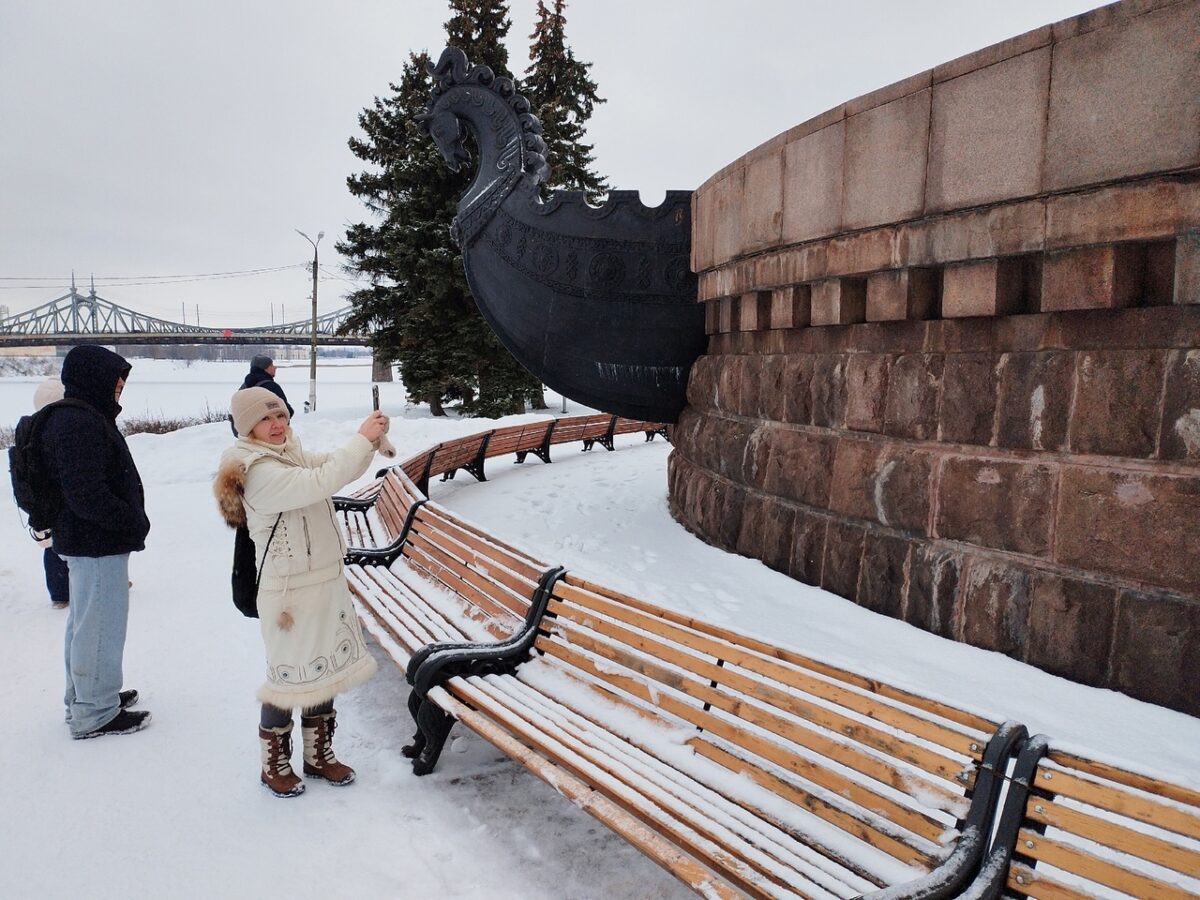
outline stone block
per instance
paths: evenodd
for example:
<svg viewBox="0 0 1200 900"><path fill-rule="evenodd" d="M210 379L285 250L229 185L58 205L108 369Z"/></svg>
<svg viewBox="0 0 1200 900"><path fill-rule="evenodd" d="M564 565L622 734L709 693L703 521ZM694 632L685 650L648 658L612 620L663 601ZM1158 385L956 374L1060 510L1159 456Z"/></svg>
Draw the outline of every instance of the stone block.
<svg viewBox="0 0 1200 900"><path fill-rule="evenodd" d="M744 168L738 167L714 185L710 192L709 205L698 223L702 240L712 248L704 254L712 266L725 264L737 256L742 246L742 206L744 202Z"/></svg>
<svg viewBox="0 0 1200 900"><path fill-rule="evenodd" d="M788 329L806 327L810 324L811 302L811 289L808 284L788 286L774 289L771 293L770 329Z"/></svg>
<svg viewBox="0 0 1200 900"><path fill-rule="evenodd" d="M739 299L740 309L739 315L738 330L743 331L754 331L770 328L770 323L772 296L771 291L752 291L741 295Z"/></svg>
<svg viewBox="0 0 1200 900"><path fill-rule="evenodd" d="M948 266L943 270L942 303L942 317L947 318L1008 315L1020 312L1023 304L1024 272L1022 261L1014 258L984 260Z"/></svg>
<svg viewBox="0 0 1200 900"><path fill-rule="evenodd" d="M932 78L935 85L976 71L1047 46L1051 43L1052 27L1048 25L1005 40L939 65L933 69Z"/></svg>
<svg viewBox="0 0 1200 900"><path fill-rule="evenodd" d="M933 87L928 177L926 187L926 214L1033 195L1040 191L1050 69L1051 49L1047 46L967 73Z"/></svg>
<svg viewBox="0 0 1200 900"><path fill-rule="evenodd" d="M825 548L826 533L829 521L826 517L811 514L803 510L797 510L794 522L791 556L788 571L789 576L806 584L821 585L821 572Z"/></svg>
<svg viewBox="0 0 1200 900"><path fill-rule="evenodd" d="M760 437L755 446L747 449L754 457L752 484L767 493L818 508L827 508L835 446L832 438L802 432L780 426L766 426L759 431Z"/></svg>
<svg viewBox="0 0 1200 900"><path fill-rule="evenodd" d="M856 603L861 560L866 530L862 526L836 519L830 519L826 533L821 576L821 587Z"/></svg>
<svg viewBox="0 0 1200 900"><path fill-rule="evenodd" d="M1078 357L1075 399L1071 416L1069 440L1072 452L1109 455L1136 458L1151 458L1155 453L1162 417L1162 394L1166 352L1157 350L1140 351L1105 351L1082 353Z"/></svg>
<svg viewBox="0 0 1200 900"><path fill-rule="evenodd" d="M1041 310L1045 312L1086 309L1108 309L1133 306L1141 299L1145 273L1145 250L1137 245L1123 244L1049 253L1044 258L1041 295Z"/></svg>
<svg viewBox="0 0 1200 900"><path fill-rule="evenodd" d="M962 566L962 558L959 553L931 544L918 544L913 547L909 562L910 570L903 618L909 623L943 637L954 638L956 631L956 601Z"/></svg>
<svg viewBox="0 0 1200 900"><path fill-rule="evenodd" d="M992 442L999 384L999 356L991 353L957 353L946 355L943 377L941 412L939 424L938 439L942 441L982 446L987 446Z"/></svg>
<svg viewBox="0 0 1200 900"><path fill-rule="evenodd" d="M1159 441L1159 457L1164 459L1189 460L1200 460L1200 350L1175 350L1168 355L1164 406Z"/></svg>
<svg viewBox="0 0 1200 900"><path fill-rule="evenodd" d="M936 536L981 546L1044 557L1050 556L1057 471L1049 465L983 459L975 457L952 457L945 460L937 490L938 504L936 526Z"/></svg>
<svg viewBox="0 0 1200 900"><path fill-rule="evenodd" d="M858 604L875 612L897 618L901 616L907 586L908 560L911 544L907 539L878 533L869 529L865 537L860 571L857 600Z"/></svg>
<svg viewBox="0 0 1200 900"><path fill-rule="evenodd" d="M746 495L744 490L719 479L715 479L711 482L708 492L712 499L707 505L703 525L710 536L711 543L724 550L736 553L736 545L741 529L741 523Z"/></svg>
<svg viewBox="0 0 1200 900"><path fill-rule="evenodd" d="M1200 304L1200 230L1195 230L1179 236L1177 240L1174 270L1174 284L1173 299L1175 304Z"/></svg>
<svg viewBox="0 0 1200 900"><path fill-rule="evenodd" d="M845 375L845 427L850 430L879 433L883 431L889 371L894 357L885 354L853 353L846 356Z"/></svg>
<svg viewBox="0 0 1200 900"><path fill-rule="evenodd" d="M1177 252L1177 241L1172 239L1148 242L1144 244L1145 258L1145 269L1142 290L1142 304L1146 306L1168 306L1174 302L1175 277L1175 268Z"/></svg>
<svg viewBox="0 0 1200 900"><path fill-rule="evenodd" d="M823 274L830 276L858 275L876 270L893 268L903 263L896 258L896 243L897 229L893 227L883 227L832 238L822 244L826 247L825 264Z"/></svg>
<svg viewBox="0 0 1200 900"><path fill-rule="evenodd" d="M1061 450L1067 447L1068 424L1074 388L1076 353L1061 351L1049 351L1040 353L1010 353L1001 357L999 373L1000 381L996 433L996 445L1008 448L1046 450Z"/></svg>
<svg viewBox="0 0 1200 900"><path fill-rule="evenodd" d="M772 152L756 156L748 160L745 169L744 193L741 218L743 232L740 250L743 255L780 245L783 214L783 152Z"/></svg>
<svg viewBox="0 0 1200 900"><path fill-rule="evenodd" d="M735 305L733 298L723 297L718 302L718 333L728 333L738 330L738 325L740 318L740 302Z"/></svg>
<svg viewBox="0 0 1200 900"><path fill-rule="evenodd" d="M1124 591L1119 597L1115 640L1113 645L1111 686L1136 698L1171 708L1193 716L1200 716L1200 693L1197 689L1195 675L1200 669L1200 604L1193 600L1151 593Z"/></svg>
<svg viewBox="0 0 1200 900"><path fill-rule="evenodd" d="M695 362L688 373L687 391L687 401L689 406L699 409L714 408L716 399L716 375L717 367L714 361L714 357L702 355Z"/></svg>
<svg viewBox="0 0 1200 900"><path fill-rule="evenodd" d="M1045 671L1089 685L1107 686L1108 660L1115 625L1117 589L1094 582L1036 572L1030 578L1029 637L1024 660Z"/></svg>
<svg viewBox="0 0 1200 900"><path fill-rule="evenodd" d="M719 331L719 301L714 300L710 300L704 303L705 321L705 331L706 335L713 335Z"/></svg>
<svg viewBox="0 0 1200 900"><path fill-rule="evenodd" d="M760 358L758 418L779 422L784 421L787 391L786 376L786 366L787 358L781 354L769 354Z"/></svg>
<svg viewBox="0 0 1200 900"><path fill-rule="evenodd" d="M1064 467L1060 487L1059 513L1056 531L1055 560L1065 565L1133 579L1153 586L1198 595L1200 590L1200 476L1166 475L1071 466Z"/></svg>
<svg viewBox="0 0 1200 900"><path fill-rule="evenodd" d="M1200 185L1166 178L1161 178L1125 184L1107 185L1096 189L1049 197L1046 206L1046 249L1055 250L1091 245L1172 238L1178 233L1196 225L1196 206Z"/></svg>
<svg viewBox="0 0 1200 900"><path fill-rule="evenodd" d="M784 151L782 243L796 243L830 235L838 231L842 213L844 122L840 120L822 129L789 142Z"/></svg>
<svg viewBox="0 0 1200 900"><path fill-rule="evenodd" d="M813 326L854 324L865 321L866 289L865 279L857 278L836 278L817 282L812 285L811 296L811 322Z"/></svg>
<svg viewBox="0 0 1200 900"><path fill-rule="evenodd" d="M1196 114L1196 98L1200 93L1200 66L1196 66L1196 48L1200 43L1200 5L1180 3L1056 43L1054 50L1046 146L1044 189L1058 190L1154 172L1186 168L1200 163L1200 119Z"/></svg>
<svg viewBox="0 0 1200 900"><path fill-rule="evenodd" d="M943 375L944 357L939 354L905 354L897 358L890 371L885 412L884 430L889 435L918 440L928 440L936 437L937 431L939 400Z"/></svg>
<svg viewBox="0 0 1200 900"><path fill-rule="evenodd" d="M812 374L809 386L809 420L812 425L825 428L840 428L843 420L845 397L845 386L844 381L846 358L836 354L821 354L812 359Z"/></svg>
<svg viewBox="0 0 1200 900"><path fill-rule="evenodd" d="M807 354L786 355L784 370L784 388L785 392L782 421L793 424L810 424L812 419L812 404L811 397L816 367L817 357Z"/></svg>
<svg viewBox="0 0 1200 900"><path fill-rule="evenodd" d="M847 117L846 122L845 165L842 229L847 230L897 222L920 215L923 209L929 127L931 91L926 89Z"/></svg>
<svg viewBox="0 0 1200 900"><path fill-rule="evenodd" d="M736 550L739 554L760 560L773 570L786 572L790 565L792 534L795 517L795 509L774 498L751 495L745 499Z"/></svg>
<svg viewBox="0 0 1200 900"><path fill-rule="evenodd" d="M1024 568L984 557L978 557L971 561L963 578L961 617L961 639L973 645L1021 658L1027 641L1030 600L1029 591L1029 574Z"/></svg>
<svg viewBox="0 0 1200 900"><path fill-rule="evenodd" d="M1044 248L1046 224L1046 200L1037 199L980 209L954 212L901 225L896 229L895 258L897 265L928 266L1041 252Z"/></svg>
<svg viewBox="0 0 1200 900"><path fill-rule="evenodd" d="M881 321L924 320L931 317L939 305L937 293L940 286L939 274L933 270L922 268L905 268L876 273L869 276L867 280L866 321Z"/></svg>
<svg viewBox="0 0 1200 900"><path fill-rule="evenodd" d="M828 506L834 512L917 534L928 534L933 458L929 453L876 441L869 442L844 438L839 440L834 458Z"/></svg>

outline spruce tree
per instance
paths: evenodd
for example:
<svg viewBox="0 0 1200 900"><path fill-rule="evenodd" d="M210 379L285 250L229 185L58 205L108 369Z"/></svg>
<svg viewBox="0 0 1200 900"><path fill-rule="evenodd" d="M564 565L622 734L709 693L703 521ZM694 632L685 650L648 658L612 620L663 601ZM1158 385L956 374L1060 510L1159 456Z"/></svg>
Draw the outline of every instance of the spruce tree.
<svg viewBox="0 0 1200 900"><path fill-rule="evenodd" d="M565 0L553 0L549 10L543 0L539 0L529 56L532 64L527 68L523 89L541 123L551 172L548 188L583 190L592 201L609 191L606 180L595 173L592 145L583 142L587 123L596 105L606 101L597 95L597 85L589 76L591 64L577 60L565 39Z"/></svg>
<svg viewBox="0 0 1200 900"><path fill-rule="evenodd" d="M525 401L541 401L541 383L516 362L480 316L466 282L461 253L451 238L450 228L458 199L472 179L469 171L452 172L444 165L433 142L419 131L415 118L429 99L428 54L411 55L399 85L391 84L392 96L378 99L358 117L365 138L351 138L350 150L373 169L348 177L348 188L379 221L352 225L337 248L350 261L348 268L370 278L372 286L349 295L354 310L345 327L370 329L376 355L397 362L410 398L428 403L436 416L442 414L442 403L458 399L467 414L492 416L523 411ZM451 18L446 24L449 43L464 49L472 63L487 63L500 75L507 76L507 53L501 41L510 27L506 4L492 0L451 0Z"/></svg>

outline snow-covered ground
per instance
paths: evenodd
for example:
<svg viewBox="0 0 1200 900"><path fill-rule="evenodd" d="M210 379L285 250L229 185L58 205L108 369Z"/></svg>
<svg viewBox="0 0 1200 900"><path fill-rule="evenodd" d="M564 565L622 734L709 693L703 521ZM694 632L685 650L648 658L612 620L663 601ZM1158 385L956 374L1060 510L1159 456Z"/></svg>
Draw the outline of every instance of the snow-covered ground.
<svg viewBox="0 0 1200 900"><path fill-rule="evenodd" d="M0 494L0 658L8 659L10 675L0 683L0 763L7 774L0 796L6 823L0 851L0 897L293 898L651 898L690 895L671 877L484 742L460 730L433 775L417 779L398 750L410 735L403 679L381 654L380 675L339 702L338 750L360 772L357 785L342 789L314 783L299 800L277 800L258 787L255 689L261 677L262 651L255 624L238 616L228 596L231 534L216 514L209 483L219 454L231 442L227 426L220 422L162 436L138 435L129 440L145 482L152 529L146 552L135 555L125 684L139 689L155 721L140 735L73 743L60 719L62 612L51 611L41 580L40 552L28 538L7 488ZM1014 717L1080 750L1200 787L1200 720L1056 678L1004 657L944 640L792 581L755 562L709 548L672 522L666 509L666 444L634 435L618 440L618 452L579 453L578 444L554 448L555 463L489 461L489 483L477 484L467 475L431 486L434 499L536 555L624 591L766 637L818 657L999 717ZM123 400L131 415L148 408L182 416L225 405L245 366L139 360ZM306 446L328 449L348 437L369 405L369 366L321 368L321 411L295 423ZM383 408L394 416L392 437L402 455L441 440L490 426L483 420L433 419L421 408L404 409L402 387L383 385ZM37 379L0 379L0 423L26 412ZM307 393L307 369L280 370L293 405Z"/></svg>

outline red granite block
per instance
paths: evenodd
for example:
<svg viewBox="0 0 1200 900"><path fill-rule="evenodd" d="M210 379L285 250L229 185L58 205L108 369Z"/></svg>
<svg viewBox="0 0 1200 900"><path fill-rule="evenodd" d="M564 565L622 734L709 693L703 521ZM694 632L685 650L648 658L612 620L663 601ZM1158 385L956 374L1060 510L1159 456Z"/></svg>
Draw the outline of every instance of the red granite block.
<svg viewBox="0 0 1200 900"><path fill-rule="evenodd" d="M784 150L785 170L783 194L782 242L793 243L822 237L838 232L842 213L844 122L839 120L822 129L789 142Z"/></svg>
<svg viewBox="0 0 1200 900"><path fill-rule="evenodd" d="M924 89L846 118L845 165L842 228L848 230L895 222L921 215L923 208L929 126L931 91Z"/></svg>
<svg viewBox="0 0 1200 900"><path fill-rule="evenodd" d="M1074 391L1076 353L1061 351L1051 351L1040 353L1014 353L1002 355L999 373L1000 380L996 435L996 445L1010 448L1056 450L1066 449L1070 410Z"/></svg>
<svg viewBox="0 0 1200 900"><path fill-rule="evenodd" d="M1054 552L1058 563L1138 580L1147 584L1193 594L1200 593L1200 476L1164 475L1081 467L1064 467Z"/></svg>
<svg viewBox="0 0 1200 900"><path fill-rule="evenodd" d="M790 562L795 509L777 499L749 494L744 503L737 546L737 553L760 560L773 570L787 572Z"/></svg>
<svg viewBox="0 0 1200 900"><path fill-rule="evenodd" d="M785 394L782 421L794 424L810 424L812 417L811 389L815 374L817 357L809 354L791 354L786 356L784 371L784 386Z"/></svg>
<svg viewBox="0 0 1200 900"><path fill-rule="evenodd" d="M847 429L879 433L883 430L889 371L894 357L884 354L854 353L847 355L845 369L845 425Z"/></svg>
<svg viewBox="0 0 1200 900"><path fill-rule="evenodd" d="M940 286L940 279L934 270L922 268L905 268L876 273L867 277L866 321L924 320L930 318L938 304L937 290Z"/></svg>
<svg viewBox="0 0 1200 900"><path fill-rule="evenodd" d="M864 543L856 602L867 609L896 618L900 618L907 588L908 564L911 542L907 539L879 533L868 529Z"/></svg>
<svg viewBox="0 0 1200 900"><path fill-rule="evenodd" d="M1200 230L1193 230L1178 237L1174 269L1174 304L1200 304Z"/></svg>
<svg viewBox="0 0 1200 900"><path fill-rule="evenodd" d="M986 557L972 559L963 578L961 608L961 639L973 645L1019 658L1023 655L1028 635L1028 623L1030 603L1028 571L1021 567Z"/></svg>
<svg viewBox="0 0 1200 900"><path fill-rule="evenodd" d="M748 160L745 169L744 192L740 211L742 224L740 252L745 254L780 245L783 211L783 153L778 151L758 155Z"/></svg>
<svg viewBox="0 0 1200 900"><path fill-rule="evenodd" d="M812 326L852 324L865 321L866 287L865 279L857 278L837 278L817 282L812 285L811 300L811 322Z"/></svg>
<svg viewBox="0 0 1200 900"><path fill-rule="evenodd" d="M755 446L747 448L747 455L753 458L753 477L749 483L767 493L819 508L826 508L828 501L836 440L830 437L805 433L787 427L770 425L760 429Z"/></svg>
<svg viewBox="0 0 1200 900"><path fill-rule="evenodd" d="M828 428L836 428L842 425L845 400L845 388L844 381L846 358L836 354L820 354L812 360L812 373L809 385L809 409L810 423L816 426Z"/></svg>
<svg viewBox="0 0 1200 900"><path fill-rule="evenodd" d="M956 629L956 603L962 566L961 553L931 544L914 545L910 558L910 571L903 618L910 624L947 638L954 638Z"/></svg>
<svg viewBox="0 0 1200 900"><path fill-rule="evenodd" d="M1200 604L1194 600L1155 593L1123 591L1119 597L1115 638L1113 644L1111 686L1139 699L1165 706L1195 716L1200 716L1200 691L1196 687L1195 673L1200 672Z"/></svg>
<svg viewBox="0 0 1200 900"><path fill-rule="evenodd" d="M999 384L999 357L991 353L957 353L946 355L943 377L943 391L938 436L941 441L987 446L992 442Z"/></svg>
<svg viewBox="0 0 1200 900"><path fill-rule="evenodd" d="M1041 311L1056 311L1086 309L1110 309L1135 305L1141 298L1145 274L1145 252L1138 245L1122 244L1048 253L1043 264Z"/></svg>
<svg viewBox="0 0 1200 900"><path fill-rule="evenodd" d="M1147 350L1143 351L1101 351L1080 354L1077 363L1077 387L1070 425L1070 447L1074 452L1148 459L1154 455L1162 417L1161 405L1166 351Z"/></svg>
<svg viewBox="0 0 1200 900"><path fill-rule="evenodd" d="M933 439L937 433L939 400L943 375L944 357L940 354L906 354L897 358L889 372L884 428L886 433L900 437L919 440Z"/></svg>
<svg viewBox="0 0 1200 900"><path fill-rule="evenodd" d="M810 324L811 308L811 289L808 284L776 288L771 292L770 329L788 329L805 327Z"/></svg>
<svg viewBox="0 0 1200 900"><path fill-rule="evenodd" d="M1047 250L1058 250L1084 246L1159 239L1173 239L1176 235L1197 225L1197 198L1200 194L1200 185L1166 176L1127 183L1101 186L1090 190L1051 196L1046 202L1045 246Z"/></svg>
<svg viewBox="0 0 1200 900"><path fill-rule="evenodd" d="M739 299L740 308L739 317L739 331L753 331L770 328L771 291L752 291L741 295Z"/></svg>
<svg viewBox="0 0 1200 900"><path fill-rule="evenodd" d="M1107 686L1109 655L1115 622L1117 589L1092 581L1034 572L1030 580L1029 637L1024 660L1044 670L1088 685Z"/></svg>
<svg viewBox="0 0 1200 900"><path fill-rule="evenodd" d="M943 270L942 317L947 318L1006 315L1020 312L1023 302L1024 271L1020 259L1004 258L978 261L948 266Z"/></svg>
<svg viewBox="0 0 1200 900"><path fill-rule="evenodd" d="M827 517L815 515L803 510L797 510L794 521L792 549L788 571L789 576L806 584L821 585L821 572L825 548L826 534L829 522Z"/></svg>
<svg viewBox="0 0 1200 900"><path fill-rule="evenodd" d="M1196 115L1196 98L1200 93L1200 67L1196 66L1196 48L1200 43L1200 5L1181 3L1055 43L1046 146L1044 189L1057 190L1146 173L1184 168L1200 164L1200 120Z"/></svg>
<svg viewBox="0 0 1200 900"><path fill-rule="evenodd" d="M876 441L864 441L842 438L838 442L834 459L828 506L833 511L843 515L873 521L886 526L920 534L927 534L931 501L933 460L932 455L926 452Z"/></svg>
<svg viewBox="0 0 1200 900"><path fill-rule="evenodd" d="M821 576L821 588L856 602L861 561L866 530L862 526L837 519L830 519L826 533Z"/></svg>
<svg viewBox="0 0 1200 900"><path fill-rule="evenodd" d="M949 457L944 462L938 489L937 536L982 546L1045 557L1050 556L1057 471L1049 465L981 459L976 457Z"/></svg>
<svg viewBox="0 0 1200 900"><path fill-rule="evenodd" d="M1159 439L1159 456L1164 459L1200 460L1200 350L1174 350L1168 355L1164 407Z"/></svg>

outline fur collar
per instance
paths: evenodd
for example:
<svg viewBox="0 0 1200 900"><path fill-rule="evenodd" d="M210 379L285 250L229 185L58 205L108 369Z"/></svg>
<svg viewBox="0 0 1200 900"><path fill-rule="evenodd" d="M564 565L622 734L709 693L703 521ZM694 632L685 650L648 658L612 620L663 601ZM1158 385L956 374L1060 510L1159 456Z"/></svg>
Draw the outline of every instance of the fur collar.
<svg viewBox="0 0 1200 900"><path fill-rule="evenodd" d="M246 525L246 512L243 504L246 470L249 461L227 453L222 459L213 483L213 491L221 516L232 529Z"/></svg>

